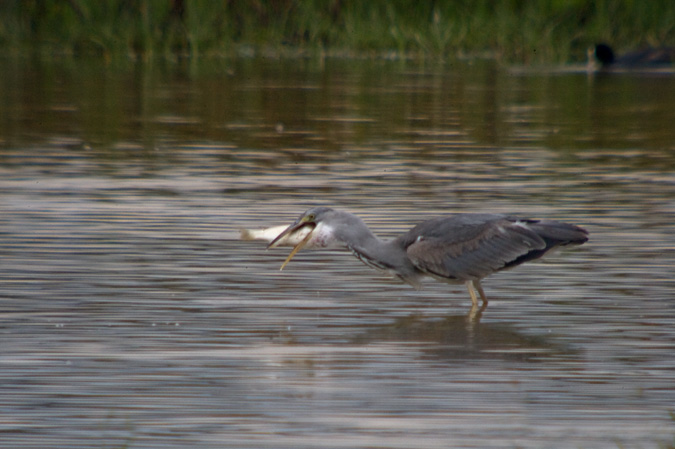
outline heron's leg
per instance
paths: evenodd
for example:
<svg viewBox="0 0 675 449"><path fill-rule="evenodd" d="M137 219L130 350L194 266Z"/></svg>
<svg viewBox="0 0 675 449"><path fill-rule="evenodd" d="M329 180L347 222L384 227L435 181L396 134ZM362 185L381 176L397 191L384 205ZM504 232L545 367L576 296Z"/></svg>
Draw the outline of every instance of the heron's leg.
<svg viewBox="0 0 675 449"><path fill-rule="evenodd" d="M472 281L473 285L478 292L485 306L488 304L488 300L480 282L481 281L477 279Z"/></svg>
<svg viewBox="0 0 675 449"><path fill-rule="evenodd" d="M478 308L477 304L472 304L471 308L467 316L467 322L473 330L473 325L479 324L482 314L487 307L487 303L485 302Z"/></svg>
<svg viewBox="0 0 675 449"><path fill-rule="evenodd" d="M471 297L472 303L472 309L477 308L478 306L478 301L476 293L474 289L475 284L474 281L469 280L465 282L465 286L466 286ZM482 297L484 296L484 292L481 296ZM482 289L482 287L479 291L479 293Z"/></svg>

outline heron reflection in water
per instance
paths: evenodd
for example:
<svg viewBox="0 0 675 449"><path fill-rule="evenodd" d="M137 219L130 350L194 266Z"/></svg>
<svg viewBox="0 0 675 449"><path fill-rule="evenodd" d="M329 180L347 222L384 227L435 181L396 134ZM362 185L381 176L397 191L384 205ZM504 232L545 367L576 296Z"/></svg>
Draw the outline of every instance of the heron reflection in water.
<svg viewBox="0 0 675 449"><path fill-rule="evenodd" d="M375 236L360 218L350 213L327 207L315 207L304 212L296 221L272 238L268 248L284 245L294 245L293 249L281 267L282 270L301 248L346 248L368 266L387 272L419 290L421 277L428 276L449 283L465 283L471 297L473 310L478 307L478 295L482 301L481 311L487 306L488 300L480 282L484 278L492 274L541 257L554 248L570 245L580 245L588 240L588 231L578 226L561 222L529 219L497 214L477 214L473 213L449 215L424 221L398 237L388 241L384 241Z"/></svg>

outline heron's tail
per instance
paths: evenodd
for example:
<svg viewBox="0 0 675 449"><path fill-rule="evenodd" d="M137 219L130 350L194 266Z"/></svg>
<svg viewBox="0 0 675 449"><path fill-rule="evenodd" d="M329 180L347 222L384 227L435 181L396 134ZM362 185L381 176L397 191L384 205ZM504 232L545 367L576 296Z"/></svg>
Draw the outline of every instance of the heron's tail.
<svg viewBox="0 0 675 449"><path fill-rule="evenodd" d="M561 246L572 245L580 245L584 243L588 240L588 232L584 229L575 225L554 221L526 220L526 227L537 234L545 242L545 247L527 252L514 260L506 264L503 268L509 268L525 262L537 259L543 256L549 251Z"/></svg>
<svg viewBox="0 0 675 449"><path fill-rule="evenodd" d="M585 229L575 225L554 221L537 221L528 223L528 227L542 238L546 243L547 249L557 246L574 245L579 245L585 243L588 239L588 233Z"/></svg>

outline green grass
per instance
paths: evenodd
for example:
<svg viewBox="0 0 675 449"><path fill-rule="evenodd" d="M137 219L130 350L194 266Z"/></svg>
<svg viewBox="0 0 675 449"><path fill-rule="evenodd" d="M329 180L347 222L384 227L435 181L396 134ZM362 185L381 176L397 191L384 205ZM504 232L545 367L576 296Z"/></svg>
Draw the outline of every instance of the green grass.
<svg viewBox="0 0 675 449"><path fill-rule="evenodd" d="M328 53L356 56L394 55L398 57L452 58L458 55L489 54L507 62L526 63L561 63L585 60L587 47L599 41L609 42L619 50L647 45L675 45L675 8L670 0L471 0L431 0L423 2L396 0L235 0L215 2L211 0L4 0L0 5L0 47L6 52L34 51L50 54L57 54L146 57L155 55L186 56L228 55L243 51L283 55L289 53L309 54Z"/></svg>

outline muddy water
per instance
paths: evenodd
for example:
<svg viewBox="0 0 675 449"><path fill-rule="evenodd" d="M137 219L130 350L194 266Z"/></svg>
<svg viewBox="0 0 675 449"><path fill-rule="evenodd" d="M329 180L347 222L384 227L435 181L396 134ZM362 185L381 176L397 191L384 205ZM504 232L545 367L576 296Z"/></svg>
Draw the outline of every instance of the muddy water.
<svg viewBox="0 0 675 449"><path fill-rule="evenodd" d="M343 61L254 61L113 67L91 62L8 61L0 77L0 211L0 442L7 447L248 447L252 448L381 447L421 448L470 447L541 448L670 447L675 439L675 300L674 295L675 219L675 77L668 72L594 76L575 70L537 72L505 69L483 61L430 66L408 63ZM585 226L592 233L589 243L484 280L491 303L478 321L467 320L470 301L464 288L428 281L421 292L394 282L340 251L302 252L280 273L288 249L265 250L264 244L238 241L238 229L288 224L307 207L322 204L345 208L361 216L382 237L397 235L422 219L456 211L506 212L568 221Z"/></svg>

